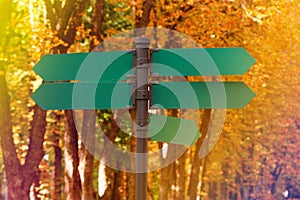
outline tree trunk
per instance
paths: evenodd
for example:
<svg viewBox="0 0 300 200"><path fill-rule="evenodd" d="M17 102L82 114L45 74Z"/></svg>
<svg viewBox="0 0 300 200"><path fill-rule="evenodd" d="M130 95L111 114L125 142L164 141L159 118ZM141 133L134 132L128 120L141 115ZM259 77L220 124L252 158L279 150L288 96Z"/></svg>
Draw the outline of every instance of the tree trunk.
<svg viewBox="0 0 300 200"><path fill-rule="evenodd" d="M44 154L43 149L43 145L46 122L46 112L36 105L34 108L34 112L33 119L31 123L31 129L29 133L29 146L24 165L21 166L16 153L16 149L14 145L10 111L9 102L9 97L4 76L5 72L1 68L0 73L0 90L3 95L1 95L0 115L1 139L1 143L6 173L8 189L8 195L9 199L20 199L24 200L29 199L30 188L34 180L38 180L39 173L38 166ZM69 28L66 36L74 36L65 38L74 40L76 33L76 25L75 21L76 17L73 17L74 23L69 24ZM5 8L4 12L10 11L11 5L11 1L1 1L1 8ZM47 11L52 9L51 23L56 21L52 20L58 16L53 14L53 6L51 2L46 0L47 2ZM75 8L66 6L72 13ZM53 31L57 24L57 23L52 25ZM62 32L61 30L59 33L65 32L67 25L65 27ZM69 18L63 20L70 20L70 15ZM64 14L70 12L61 12ZM69 30L73 27L73 31ZM63 48L66 49L70 46ZM6 17L8 15L2 15ZM51 5L51 8L48 6Z"/></svg>
<svg viewBox="0 0 300 200"><path fill-rule="evenodd" d="M16 149L14 145L12 128L10 111L9 102L9 96L6 84L4 71L1 71L0 78L0 91L1 95L0 102L0 125L1 141L1 145L3 156L4 163L5 167L5 171L7 179L8 195L9 199L16 200L21 197L25 200L29 198L29 188L26 188L27 191L25 191L22 185L23 180L22 179L22 169L17 156Z"/></svg>
<svg viewBox="0 0 300 200"><path fill-rule="evenodd" d="M174 162L166 167L162 168L160 171L160 186L159 195L159 199L170 199L168 198L171 187L172 171L172 170L174 166ZM173 148L171 145L169 148ZM169 153L169 150L168 151Z"/></svg>
<svg viewBox="0 0 300 200"><path fill-rule="evenodd" d="M50 0L45 0L45 2L47 13L47 17L50 22L51 28L53 31L57 31L57 35L59 39L63 40L67 45L61 45L55 46L52 50L53 53L66 53L70 46L74 43L76 35L77 29L82 23L82 17L88 1L82 0L74 1L76 0L66 0L64 6L58 1L52 3ZM65 179L67 199L74 200L82 198L80 193L81 185L80 178L78 168L79 163L78 150L78 136L76 128L74 122L72 111L65 111L65 125L66 129L65 134L65 173L66 171Z"/></svg>
<svg viewBox="0 0 300 200"><path fill-rule="evenodd" d="M200 179L201 183L201 186L198 191L200 192L200 199L205 197L204 196L203 194L207 194L208 187L207 178L208 178L206 174L207 172L207 160L206 162L207 157L203 157L205 158L201 159L201 166L202 168L200 176L201 180Z"/></svg>
<svg viewBox="0 0 300 200"><path fill-rule="evenodd" d="M213 200L217 199L217 182L215 181L207 181L209 182L208 195L209 199L213 199Z"/></svg>
<svg viewBox="0 0 300 200"><path fill-rule="evenodd" d="M160 191L160 196L159 194L160 199L169 199L174 196L171 192L170 194L172 188L172 184L175 188L176 182L176 163L174 162L161 169L160 180L160 186L161 184ZM175 153L177 145L169 144L168 143L167 155L163 162L168 162L169 158L171 154ZM168 110L166 114L169 116L178 117L178 110L174 110L176 109L172 110ZM161 164L164 166L164 163Z"/></svg>
<svg viewBox="0 0 300 200"><path fill-rule="evenodd" d="M147 27L150 21L150 14L152 9L155 2L156 1L150 0L144 0L143 3L142 8L142 12L136 12L139 13L143 13L140 15L136 15L135 18L135 28L140 28Z"/></svg>
<svg viewBox="0 0 300 200"><path fill-rule="evenodd" d="M135 15L135 26L134 24L135 29L134 33L136 37L139 36L143 36L145 32L145 29L141 29L147 27L150 21L150 15L151 11L153 8L155 1L151 0L143 0L142 8L141 9L140 8L141 12L136 12ZM138 8L134 8L138 11L140 9Z"/></svg>
<svg viewBox="0 0 300 200"><path fill-rule="evenodd" d="M206 136L211 118L211 110L209 109L205 109L202 117L202 121L200 129L201 136L196 143L196 148L193 160L191 173L190 178L190 180L188 190L188 200L196 200L197 196L197 188L199 181L199 175L201 163L201 159L199 157L199 153L204 140Z"/></svg>
<svg viewBox="0 0 300 200"><path fill-rule="evenodd" d="M179 160L174 161L171 165L172 165L171 172L170 189L170 191L169 198L167 199L174 200L176 199L177 191L177 173L176 175L177 161ZM175 150L176 152L176 148L175 146Z"/></svg>
<svg viewBox="0 0 300 200"><path fill-rule="evenodd" d="M38 166L44 154L43 147L44 136L46 123L45 119L47 114L37 106L35 106L33 119L31 123L31 128L29 138L29 142L28 151L26 156L24 165L21 165L18 159L15 145L14 145L12 128L10 111L9 102L9 97L5 80L4 73L0 76L0 89L1 93L0 104L0 119L1 141L1 145L3 154L3 158L5 166L5 170L7 179L8 193L9 199L25 199L23 200L29 199L30 188L34 180L38 179L39 173Z"/></svg>
<svg viewBox="0 0 300 200"><path fill-rule="evenodd" d="M116 121L120 121L121 119L118 117L122 117L122 113L125 111L118 110L120 111L115 111L115 114L112 120L111 124L111 128L110 132L105 135L107 136L104 136L104 146L102 151L102 155L101 160L102 158L105 162L106 161L110 159L107 157L111 151L110 146L108 145L110 142L114 144L115 143L115 139L120 130L120 129ZM115 176L115 173L119 173L117 172L116 172L109 167L107 166L105 166L105 170L107 187L103 196L99 198L102 200L109 200L116 194L112 193L114 192Z"/></svg>
<svg viewBox="0 0 300 200"><path fill-rule="evenodd" d="M85 110L84 113L83 119L83 123L81 140L82 140L80 153L81 157L80 161L82 191L82 200L90 200L94 199L93 192L93 166L94 156L93 156L95 144L95 138L96 130L95 132L96 115L94 110Z"/></svg>
<svg viewBox="0 0 300 200"><path fill-rule="evenodd" d="M80 162L81 168L82 200L89 200L94 199L93 180L93 168L94 154L96 127L95 128L96 122L96 115L94 110L85 110L84 113L82 132L82 136L81 137L82 141L81 146L81 157ZM93 27L91 35L90 50L92 52L101 41L101 33L102 25L104 18L104 0L96 0L94 4L94 10L92 18L92 23ZM88 143L88 148L86 147Z"/></svg>
<svg viewBox="0 0 300 200"><path fill-rule="evenodd" d="M38 166L44 154L43 149L43 142L45 130L45 113L35 105L33 119L31 123L31 129L29 135L29 142L28 151L26 156L24 165L21 165L19 161L14 143L10 109L10 103L8 91L5 78L5 62L0 62L0 127L1 145L2 151L8 190L8 198L13 200L16 199L28 199L29 197L30 188L34 180L38 178L39 173ZM5 36L6 26L11 13L12 1L6 0L0 2L0 9L1 13L0 20L0 41L1 49Z"/></svg>
<svg viewBox="0 0 300 200"><path fill-rule="evenodd" d="M57 112L59 113L55 113L55 128L53 132L53 145L55 157L54 160L54 186L52 194L53 199L61 200L62 198L63 178L62 159L62 150L60 147L59 140L60 142L61 134L60 135L61 128L60 123L63 115L62 114L61 112Z"/></svg>
<svg viewBox="0 0 300 200"><path fill-rule="evenodd" d="M227 195L228 193L228 173L229 167L228 163L224 163L222 166L223 178L221 182L221 197L224 197L224 199L228 199Z"/></svg>
<svg viewBox="0 0 300 200"><path fill-rule="evenodd" d="M176 164L176 173L177 177L176 179L177 181L176 186L178 189L176 191L176 195L175 199L177 200L181 200L185 199L185 192L186 174L185 166L186 162L186 153L184 153L178 160Z"/></svg>
<svg viewBox="0 0 300 200"><path fill-rule="evenodd" d="M130 200L135 200L136 194L136 189L135 191L136 185L136 178L135 173L127 173L127 184L128 182L127 187L127 199Z"/></svg>
<svg viewBox="0 0 300 200"><path fill-rule="evenodd" d="M101 35L102 26L104 19L104 13L105 9L104 4L105 6L105 1L103 0L95 0L94 7L94 12L92 18L92 22L93 30L92 28L90 47L90 51L92 51L99 45L102 40Z"/></svg>
<svg viewBox="0 0 300 200"><path fill-rule="evenodd" d="M122 191L123 187L122 183L124 182L123 177L123 175L124 173L120 171L116 171L114 174L114 183L112 191L112 196L111 200L119 200L124 199L124 197Z"/></svg>
<svg viewBox="0 0 300 200"><path fill-rule="evenodd" d="M45 132L46 120L46 112L42 110L37 106L34 107L34 112L33 119L31 123L31 129L29 133L29 140L28 151L26 156L24 165L21 165L17 156L16 149L15 145L14 145L10 111L9 102L9 96L6 84L5 77L5 72L1 70L0 77L0 89L1 93L0 104L0 123L1 145L2 149L6 175L7 180L8 194L9 199L22 199L27 200L29 197L30 188L34 180L38 179L39 173L38 167L41 160L44 154L43 147L44 136Z"/></svg>
<svg viewBox="0 0 300 200"><path fill-rule="evenodd" d="M68 110L66 111L65 112L65 138L64 136L65 142L65 180L66 192L67 196L66 199L69 200L81 200L81 185L79 173L78 168L79 164L78 149L78 136L76 128L74 123L73 112L69 110Z"/></svg>
<svg viewBox="0 0 300 200"><path fill-rule="evenodd" d="M12 0L2 0L4 1L0 1L0 13L1 11L0 20L0 46L4 45L3 44L6 32L6 27L8 22L10 18L12 7Z"/></svg>
<svg viewBox="0 0 300 200"><path fill-rule="evenodd" d="M107 186L105 190L105 193L100 198L100 200L111 200L113 195L114 180L114 176L115 174L113 170L107 166L105 166L105 171L106 181L105 179Z"/></svg>

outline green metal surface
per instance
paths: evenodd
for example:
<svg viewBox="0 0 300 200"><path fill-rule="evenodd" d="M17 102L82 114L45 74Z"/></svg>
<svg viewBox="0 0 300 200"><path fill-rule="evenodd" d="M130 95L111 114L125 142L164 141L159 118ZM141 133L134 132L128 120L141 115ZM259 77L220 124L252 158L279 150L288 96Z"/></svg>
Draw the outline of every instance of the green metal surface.
<svg viewBox="0 0 300 200"><path fill-rule="evenodd" d="M161 49L157 52L153 53L153 58L152 56L153 64L153 73L157 73L161 76L193 76L228 75L239 75L243 74L255 63L255 59L243 48L188 48L184 49Z"/></svg>
<svg viewBox="0 0 300 200"><path fill-rule="evenodd" d="M152 105L161 108L171 109L182 108L182 109L189 108L243 108L255 95L252 90L248 88L246 84L242 82L163 82L152 86Z"/></svg>
<svg viewBox="0 0 300 200"><path fill-rule="evenodd" d="M114 52L95 52L87 53L65 54L60 54L46 55L42 57L42 58L33 69L44 81L48 82L59 81L78 80L82 82L115 82L120 79L122 80L126 79L126 75L131 73L132 67L132 55L124 51L116 51Z"/></svg>
<svg viewBox="0 0 300 200"><path fill-rule="evenodd" d="M161 142L165 142L174 144L178 144L182 145L191 146L196 142L200 135L200 133L194 121L190 120L182 119L174 117L159 115L152 115L151 117L150 115L149 132L149 136L152 140Z"/></svg>
<svg viewBox="0 0 300 200"><path fill-rule="evenodd" d="M59 83L43 83L41 87L31 96L34 101L44 110L60 110L93 109L124 109L128 106L131 106L131 85L124 83Z"/></svg>

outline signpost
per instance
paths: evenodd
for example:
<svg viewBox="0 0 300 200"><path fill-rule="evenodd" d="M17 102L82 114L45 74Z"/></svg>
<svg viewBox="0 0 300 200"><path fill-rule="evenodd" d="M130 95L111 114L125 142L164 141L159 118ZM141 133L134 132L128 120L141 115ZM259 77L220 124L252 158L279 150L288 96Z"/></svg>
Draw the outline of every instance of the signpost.
<svg viewBox="0 0 300 200"><path fill-rule="evenodd" d="M244 74L256 61L242 48L213 48L205 49L201 48L181 49L162 49L153 53L150 48L150 38L142 37L136 37L136 48L129 52L124 51L108 52L97 52L73 54L45 55L34 68L35 72L43 78L44 82L40 88L32 95L32 99L44 110L95 109L124 109L130 107L136 110L136 179L137 183L136 190L136 196L138 200L147 200L147 165L148 137L156 141L166 142L185 145L193 145L200 135L197 127L193 121L179 118L156 115L149 116L148 109L152 107L170 109L187 108L242 108L256 95L242 82L169 82L151 83L149 78L153 75L164 76L204 76L227 75L237 75Z"/></svg>
<svg viewBox="0 0 300 200"><path fill-rule="evenodd" d="M150 38L140 37L136 39L135 62L136 66L134 69L134 74L133 74L136 78L136 82L134 83L135 91L135 102L134 106L136 110L136 151L137 155L136 160L136 167L137 171L142 173L136 173L136 199L141 200L147 200L147 168L148 160L147 156L148 146L148 112L149 106L148 102L150 97L149 90L149 67L150 56L149 52Z"/></svg>

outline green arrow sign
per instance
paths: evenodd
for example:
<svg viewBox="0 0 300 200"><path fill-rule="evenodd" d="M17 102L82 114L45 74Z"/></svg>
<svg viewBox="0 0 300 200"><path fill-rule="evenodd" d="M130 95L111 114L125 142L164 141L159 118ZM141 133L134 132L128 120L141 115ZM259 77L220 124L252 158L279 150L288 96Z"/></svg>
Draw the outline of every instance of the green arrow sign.
<svg viewBox="0 0 300 200"><path fill-rule="evenodd" d="M131 85L124 83L59 83L43 83L41 87L31 96L34 101L39 104L40 107L45 110L64 110L89 109L124 109L128 106L131 106Z"/></svg>
<svg viewBox="0 0 300 200"><path fill-rule="evenodd" d="M157 52L153 53L152 57L152 61L153 73L157 73L161 76L195 76L202 75L200 76L221 75L234 75L243 74L255 63L255 59L243 48L189 48L185 49L161 49Z"/></svg>
<svg viewBox="0 0 300 200"><path fill-rule="evenodd" d="M255 95L252 90L250 90L246 84L242 82L163 82L152 86L152 105L161 108L171 109L180 108L186 109L187 108L241 108L245 106Z"/></svg>
<svg viewBox="0 0 300 200"><path fill-rule="evenodd" d="M152 105L161 108L171 109L182 108L242 108L256 95L242 82L162 82L157 85L152 85ZM43 83L41 87L32 95L33 100L37 102L44 110L52 110L59 109L63 110L74 109L122 109L132 105L131 100L131 85L120 82L118 83Z"/></svg>
<svg viewBox="0 0 300 200"><path fill-rule="evenodd" d="M200 135L200 133L194 121L190 120L182 119L174 117L165 116L161 115L152 115L151 117L150 115L149 132L149 137L153 140L157 141L170 143L175 144L179 144L184 145L191 146L196 142Z"/></svg>
<svg viewBox="0 0 300 200"><path fill-rule="evenodd" d="M254 63L255 59L246 52L244 48L192 48L190 49L162 49L152 55L153 65L152 63L153 73L157 73L162 76L181 76L214 75L244 74ZM95 52L87 53L65 54L45 55L37 64L33 70L47 82L57 81L78 80L82 82L95 82L116 81L120 79L124 80L127 74L131 74L132 66L132 55L125 51L116 51L112 52Z"/></svg>
<svg viewBox="0 0 300 200"><path fill-rule="evenodd" d="M82 82L100 82L111 81L115 82L121 79L125 79L127 74L130 74L132 69L132 55L124 51L117 51L113 52L94 52L88 53L66 54L45 55L37 64L33 69L44 81L48 82L57 81L78 80Z"/></svg>

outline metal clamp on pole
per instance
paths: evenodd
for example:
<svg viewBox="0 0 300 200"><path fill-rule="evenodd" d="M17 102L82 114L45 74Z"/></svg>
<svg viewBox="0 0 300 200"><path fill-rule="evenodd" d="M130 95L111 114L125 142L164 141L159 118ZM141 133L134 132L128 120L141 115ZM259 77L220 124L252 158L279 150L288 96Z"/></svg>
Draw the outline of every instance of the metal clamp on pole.
<svg viewBox="0 0 300 200"><path fill-rule="evenodd" d="M135 59L137 59L133 62L137 65L133 67L135 67L136 77L135 105L136 111L136 171L136 200L147 200L147 169L148 159L147 155L148 147L148 122L149 96L149 64L150 58L149 54L150 38L144 37L137 37L135 42L136 48L135 55Z"/></svg>

